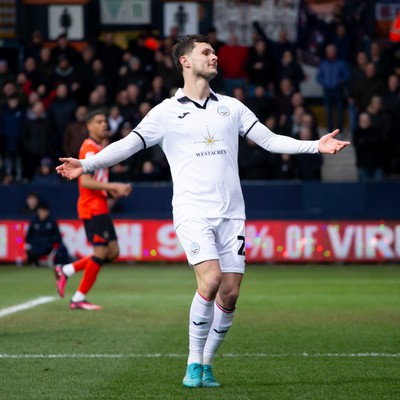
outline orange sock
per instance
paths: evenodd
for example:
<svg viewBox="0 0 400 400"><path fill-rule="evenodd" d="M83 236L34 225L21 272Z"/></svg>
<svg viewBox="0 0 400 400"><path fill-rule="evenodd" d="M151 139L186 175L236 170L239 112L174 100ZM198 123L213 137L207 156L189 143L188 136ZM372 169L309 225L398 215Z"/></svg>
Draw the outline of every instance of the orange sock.
<svg viewBox="0 0 400 400"><path fill-rule="evenodd" d="M91 257L90 257L86 265L82 279L78 288L78 290L82 293L87 294L94 284L96 280L98 273L99 272L101 268L101 264L96 261L102 261L98 259L95 260Z"/></svg>
<svg viewBox="0 0 400 400"><path fill-rule="evenodd" d="M75 270L75 272L77 272L81 270L85 269L87 263L90 258L91 260L91 256L87 256L85 257L80 259L72 263L73 266Z"/></svg>

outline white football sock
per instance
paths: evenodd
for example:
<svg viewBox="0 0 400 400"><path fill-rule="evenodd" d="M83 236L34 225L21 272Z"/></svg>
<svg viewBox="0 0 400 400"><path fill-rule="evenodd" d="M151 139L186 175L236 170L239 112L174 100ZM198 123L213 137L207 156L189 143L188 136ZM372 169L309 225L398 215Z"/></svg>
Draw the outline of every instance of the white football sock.
<svg viewBox="0 0 400 400"><path fill-rule="evenodd" d="M234 310L227 310L223 308L215 301L214 312L214 317L212 325L208 335L204 349L203 357L203 361L205 365L212 365L213 360L228 331L232 324L234 315Z"/></svg>
<svg viewBox="0 0 400 400"><path fill-rule="evenodd" d="M69 277L76 273L73 265L72 263L68 264L67 264L62 267L62 270L65 276Z"/></svg>
<svg viewBox="0 0 400 400"><path fill-rule="evenodd" d="M77 302L84 301L86 297L87 296L83 293L79 291L76 291L73 296L72 298L72 302Z"/></svg>
<svg viewBox="0 0 400 400"><path fill-rule="evenodd" d="M214 312L214 304L215 300L207 300L204 298L196 291L196 292L191 305L189 318L189 350L188 365L194 363L203 363L203 352L207 337L213 320Z"/></svg>

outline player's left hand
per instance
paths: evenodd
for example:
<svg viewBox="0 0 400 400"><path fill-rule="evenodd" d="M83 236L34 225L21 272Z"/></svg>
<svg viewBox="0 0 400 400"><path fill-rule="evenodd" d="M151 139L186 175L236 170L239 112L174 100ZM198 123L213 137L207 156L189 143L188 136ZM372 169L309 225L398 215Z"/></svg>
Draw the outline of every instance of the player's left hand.
<svg viewBox="0 0 400 400"><path fill-rule="evenodd" d="M132 190L132 185L129 183L114 183L112 189L111 187L108 191L111 195L113 198L128 197Z"/></svg>
<svg viewBox="0 0 400 400"><path fill-rule="evenodd" d="M344 141L335 139L334 136L335 136L339 133L339 129L336 129L336 130L321 137L319 141L318 151L323 154L334 154L340 151L347 146L350 145L350 141Z"/></svg>

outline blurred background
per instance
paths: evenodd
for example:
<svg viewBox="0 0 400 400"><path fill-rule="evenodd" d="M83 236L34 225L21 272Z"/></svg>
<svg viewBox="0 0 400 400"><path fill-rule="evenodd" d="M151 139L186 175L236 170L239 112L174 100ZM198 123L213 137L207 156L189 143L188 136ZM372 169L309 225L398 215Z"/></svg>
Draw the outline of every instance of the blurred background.
<svg viewBox="0 0 400 400"><path fill-rule="evenodd" d="M400 256L400 184L400 1L256 0L252 1L226 0L173 2L153 0L73 0L69 1L23 0L5 0L0 6L0 261L13 262L24 258L24 240L27 223L35 213L38 202L46 200L59 223L65 244L72 255L78 257L91 251L76 213L77 182L64 182L53 172L60 156L77 156L80 144L87 136L84 120L90 110L102 108L108 112L109 143L122 138L134 128L152 107L174 94L182 81L172 62L171 49L178 35L199 33L207 35L219 58L219 75L211 84L213 90L239 98L274 132L304 140L315 139L339 127L341 138L351 141L352 145L334 157L315 155L276 155L265 152L249 140L240 140L239 167L247 208L247 253L249 262L355 262L397 262ZM156 147L142 152L110 170L110 180L132 182L135 188L129 198L110 202L121 245L121 261L184 261L184 254L174 234L171 219L172 189L168 164L160 148Z"/></svg>

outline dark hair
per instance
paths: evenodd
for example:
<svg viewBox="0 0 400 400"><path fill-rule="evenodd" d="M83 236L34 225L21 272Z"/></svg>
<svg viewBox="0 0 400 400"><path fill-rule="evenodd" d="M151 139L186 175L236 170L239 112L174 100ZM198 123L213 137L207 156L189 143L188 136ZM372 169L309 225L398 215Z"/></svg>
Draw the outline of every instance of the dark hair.
<svg viewBox="0 0 400 400"><path fill-rule="evenodd" d="M43 201L41 201L38 206L37 209L50 210L50 208L48 204L49 203L47 203Z"/></svg>
<svg viewBox="0 0 400 400"><path fill-rule="evenodd" d="M103 115L107 117L107 113L103 110L99 109L92 111L89 113L87 115L85 119L86 124L90 123L97 115Z"/></svg>
<svg viewBox="0 0 400 400"><path fill-rule="evenodd" d="M183 73L183 68L179 60L181 56L190 53L194 47L194 43L209 43L208 37L205 35L201 35L197 34L195 35L189 35L179 38L177 42L172 49L172 53L175 65L179 72Z"/></svg>

